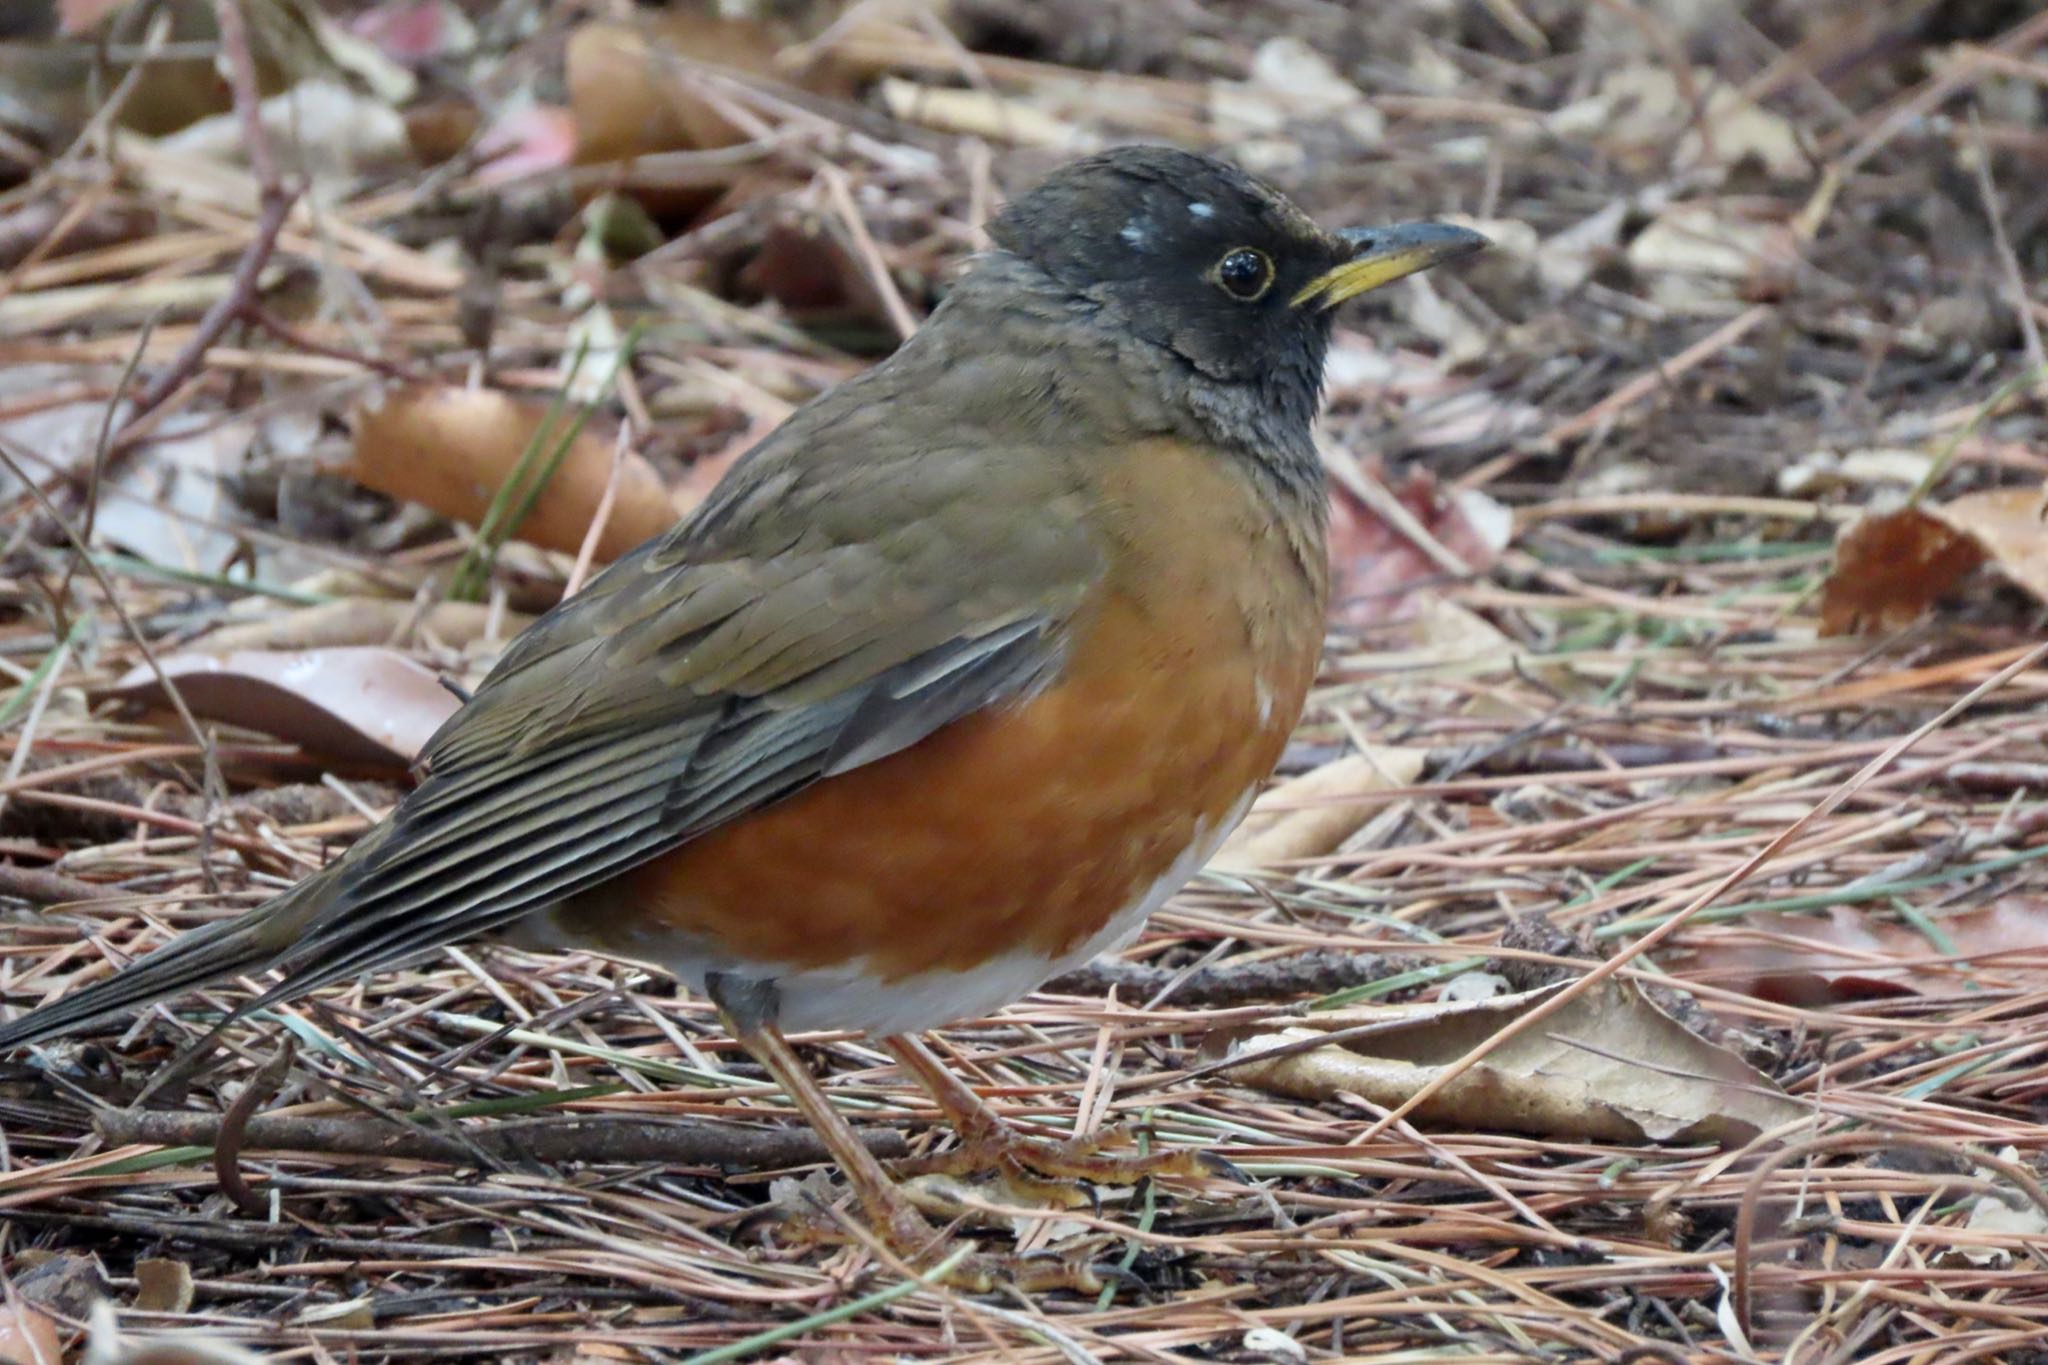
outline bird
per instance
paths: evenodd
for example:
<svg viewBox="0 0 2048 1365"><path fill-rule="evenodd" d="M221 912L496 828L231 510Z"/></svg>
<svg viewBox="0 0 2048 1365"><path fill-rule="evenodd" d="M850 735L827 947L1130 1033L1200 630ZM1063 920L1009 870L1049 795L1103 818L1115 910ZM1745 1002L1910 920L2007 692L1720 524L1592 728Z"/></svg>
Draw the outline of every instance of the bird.
<svg viewBox="0 0 2048 1365"><path fill-rule="evenodd" d="M987 225L988 242L919 329L889 357L804 404L746 454L680 524L626 554L520 633L423 750L416 783L388 816L327 866L247 913L190 931L107 978L64 992L0 1026L0 1050L67 1036L203 986L274 969L281 975L237 1014L474 938L600 953L661 968L704 997L820 1135L870 1225L897 1250L930 1259L944 1240L831 1104L787 1039L789 1032L862 1029L886 1046L978 1156L1073 1179L1178 1169L1174 1153L1119 1157L1026 1135L995 1114L918 1035L1002 1008L1052 977L1123 943L1210 858L1271 774L1302 711L1321 656L1328 581L1324 472L1313 434L1337 304L1487 245L1478 232L1437 221L1327 231L1273 186L1211 156L1135 145L1071 160L1010 201Z"/></svg>

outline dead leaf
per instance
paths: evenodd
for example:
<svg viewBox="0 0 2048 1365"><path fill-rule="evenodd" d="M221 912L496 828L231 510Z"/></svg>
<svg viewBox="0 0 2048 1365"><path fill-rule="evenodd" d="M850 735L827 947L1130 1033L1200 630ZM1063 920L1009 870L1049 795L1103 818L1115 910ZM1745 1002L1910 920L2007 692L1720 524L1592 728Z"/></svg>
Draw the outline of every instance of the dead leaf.
<svg viewBox="0 0 2048 1365"><path fill-rule="evenodd" d="M162 665L195 715L254 728L335 759L381 767L407 766L458 703L432 672L401 653L381 648L337 648L292 652L243 651L221 656L182 652L162 659ZM163 705L163 694L154 674L144 665L123 676L103 695L134 702Z"/></svg>
<svg viewBox="0 0 2048 1365"><path fill-rule="evenodd" d="M1731 297L1753 300L1780 296L1788 286L1798 259L1793 231L1787 224L1755 221L1720 201L1698 200L1672 205L1630 242L1625 255L1630 265L1648 279L1652 300L1671 310L1718 312Z"/></svg>
<svg viewBox="0 0 2048 1365"><path fill-rule="evenodd" d="M1734 1054L1690 1033L1628 982L1609 980L1576 997L1544 1022L1509 1039L1418 1108L1417 1119L1465 1130L1507 1130L1569 1140L1741 1144L1809 1112ZM1400 1105L1485 1039L1567 987L1563 985L1467 1003L1358 1008L1315 1015L1317 1029L1294 1028L1240 1046L1255 1058L1229 1073L1245 1083L1318 1104L1353 1094L1385 1109ZM1288 1043L1312 1041L1327 1029L1368 1026L1371 1034L1264 1061L1255 1054Z"/></svg>
<svg viewBox="0 0 2048 1365"><path fill-rule="evenodd" d="M23 1303L65 1318L83 1319L97 1302L103 1300L109 1289L104 1269L95 1256L49 1252L34 1248L24 1248L16 1257L13 1288Z"/></svg>
<svg viewBox="0 0 2048 1365"><path fill-rule="evenodd" d="M1664 64L1634 63L1614 68L1603 78L1596 93L1555 110L1545 119L1552 134L1570 140L1591 140L1609 154L1643 171L1656 166L1666 173L1703 166L1712 152L1712 169L1725 171L1746 160L1759 164L1768 175L1790 178L1806 175L1813 169L1791 122L1756 103L1709 67L1694 68L1686 79Z"/></svg>
<svg viewBox="0 0 2048 1365"><path fill-rule="evenodd" d="M188 1264L180 1260L165 1258L143 1258L136 1261L134 1269L138 1289L132 1307L139 1312L179 1314L189 1311L194 1300L193 1275Z"/></svg>
<svg viewBox="0 0 2048 1365"><path fill-rule="evenodd" d="M492 391L442 387L398 389L356 412L352 460L343 471L373 489L421 504L449 518L476 524L483 516L546 416L546 405ZM521 540L570 555L578 551L600 502L613 460L614 438L594 422L579 435L552 480L515 533ZM597 559L606 562L673 526L679 514L651 465L630 450L625 454L615 501L597 545Z"/></svg>
<svg viewBox="0 0 2048 1365"><path fill-rule="evenodd" d="M0 1365L60 1365L64 1358L61 1337L53 1318L26 1304L10 1306L0 1306Z"/></svg>
<svg viewBox="0 0 2048 1365"><path fill-rule="evenodd" d="M499 184L572 164L575 157L576 126L570 111L552 105L530 105L501 115L479 138L477 151L486 164L478 171L481 184Z"/></svg>
<svg viewBox="0 0 2048 1365"><path fill-rule="evenodd" d="M2048 1214L2010 1182L2000 1181L2000 1192L1979 1195L1972 1204L1965 1228L1968 1232L2011 1238L2023 1244L2048 1244ZM1972 1266L2009 1265L2013 1259L2013 1252L2002 1246L1956 1246L1938 1255L1935 1260L1936 1265L1959 1263ZM2014 1149L2008 1148L1999 1154L2009 1160L2017 1159Z"/></svg>
<svg viewBox="0 0 2048 1365"><path fill-rule="evenodd" d="M737 273L733 281L741 297L773 299L792 319L809 326L849 319L885 320L887 315L863 268L830 224L812 218L794 222L786 219L768 225L758 250Z"/></svg>
<svg viewBox="0 0 2048 1365"><path fill-rule="evenodd" d="M1966 494L1934 510L1936 515L1957 531L1974 539L2004 576L2042 602L2048 602L2048 487L2034 488L2009 487Z"/></svg>
<svg viewBox="0 0 2048 1365"><path fill-rule="evenodd" d="M1387 520L1340 481L1333 481L1329 541L1332 573L1331 608L1335 621L1359 627L1372 627L1403 619L1420 610L1419 588L1446 580L1450 571L1419 544L1416 538ZM1445 489L1427 470L1413 469L1398 485L1382 480L1382 485L1428 536L1471 569L1482 572L1491 567L1508 542L1512 520L1498 504L1476 492Z"/></svg>
<svg viewBox="0 0 2048 1365"><path fill-rule="evenodd" d="M1919 506L1868 515L1842 529L1837 542L1834 565L1824 587L1821 608L1821 634L1884 633L1909 625L1986 559L1982 547Z"/></svg>
<svg viewBox="0 0 2048 1365"><path fill-rule="evenodd" d="M1887 996L1954 994L1974 984L1991 990L2048 977L2048 904L2030 897L2010 896L1933 922L1957 951L1953 959L1916 928L1856 908L1837 905L1825 916L1784 917L1766 923L1694 931L1689 941L1688 976L1765 999L1807 1007ZM2009 954L2032 954L2031 961L2005 961Z"/></svg>
<svg viewBox="0 0 2048 1365"><path fill-rule="evenodd" d="M243 650L291 651L339 647L402 644L401 630L457 650L487 638L493 623L494 607L483 603L440 602L422 610L415 602L378 598L352 598L280 613L256 621L231 622L196 638L193 650L219 654ZM519 612L496 612L498 639L509 640L534 618Z"/></svg>
<svg viewBox="0 0 2048 1365"><path fill-rule="evenodd" d="M1303 120L1330 121L1341 127L1357 148L1378 147L1385 135L1384 115L1365 99L1364 92L1338 72L1326 56L1300 37L1281 35L1263 41L1253 55L1246 82L1214 81L1210 87L1210 112L1217 135L1230 142L1270 139L1288 141Z"/></svg>
<svg viewBox="0 0 2048 1365"><path fill-rule="evenodd" d="M2043 488L2002 488L1967 494L1941 507L1925 504L1866 515L1842 530L1821 602L1822 634L1882 633L1911 623L1957 586L1965 576L1987 563L2039 601L2048 602L2048 509Z"/></svg>
<svg viewBox="0 0 2048 1365"><path fill-rule="evenodd" d="M394 0L358 14L348 25L350 33L373 44L388 60L418 69L438 60L474 51L478 37L475 27L450 0Z"/></svg>
<svg viewBox="0 0 2048 1365"><path fill-rule="evenodd" d="M580 164L611 162L670 151L719 149L748 140L754 134L729 115L735 108L752 112L745 99L721 84L717 72L766 77L833 98L850 98L855 88L849 71L828 55L803 65L784 65L780 60L802 34L753 15L723 15L706 6L640 12L631 23L594 22L582 25L568 38L565 71L576 135L575 160ZM709 201L721 187L714 185L662 196L662 208L680 212Z"/></svg>
<svg viewBox="0 0 2048 1365"><path fill-rule="evenodd" d="M1367 798L1378 792L1415 783L1427 758L1427 749L1377 745L1365 753L1349 755L1269 790L1257 800L1248 816L1212 859L1212 865L1252 870L1333 852L1384 804Z"/></svg>
<svg viewBox="0 0 2048 1365"><path fill-rule="evenodd" d="M1856 489L1888 485L1909 489L1921 483L1932 466L1932 457L1917 450L1887 447L1875 447L1840 453L1830 450L1816 450L1778 472L1777 489L1787 497L1817 498L1823 493L1838 489Z"/></svg>

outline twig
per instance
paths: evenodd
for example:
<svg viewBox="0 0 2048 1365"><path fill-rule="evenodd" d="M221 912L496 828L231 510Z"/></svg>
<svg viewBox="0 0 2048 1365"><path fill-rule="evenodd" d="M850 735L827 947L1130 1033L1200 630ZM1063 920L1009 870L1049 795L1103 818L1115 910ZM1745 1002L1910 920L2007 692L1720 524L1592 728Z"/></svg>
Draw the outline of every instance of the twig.
<svg viewBox="0 0 2048 1365"><path fill-rule="evenodd" d="M2008 302L2012 307L2024 341L2029 368L2038 376L2048 369L2048 351L2044 351L2040 328L2032 310L2025 277L2006 231L2002 210L1991 173L1990 156L1977 109L1974 104L1969 112L1975 155L1975 178L1999 263Z"/></svg>
<svg viewBox="0 0 2048 1365"><path fill-rule="evenodd" d="M237 265L225 294L203 315L197 327L166 368L142 391L121 430L123 438L194 375L208 351L235 321L250 317L257 301L261 276L271 257L298 194L284 187L261 119L261 94L247 30L238 0L215 0L214 6L235 107L258 194L259 216L252 236Z"/></svg>
<svg viewBox="0 0 2048 1365"><path fill-rule="evenodd" d="M838 214L849 235L864 272L900 338L906 340L915 332L917 325L853 198L843 172L826 164L819 171Z"/></svg>
<svg viewBox="0 0 2048 1365"><path fill-rule="evenodd" d="M268 1202L251 1190L241 1172L239 1162L248 1123L258 1110L276 1094L288 1076L296 1051L294 1036L287 1032L276 1055L255 1073L220 1119L212 1162L221 1189L248 1218L260 1219L269 1215Z"/></svg>
<svg viewBox="0 0 2048 1365"><path fill-rule="evenodd" d="M1182 977L1183 969L1102 959L1062 974L1039 988L1048 992L1101 997L1113 989L1130 998L1149 999L1168 985L1180 981L1174 997L1179 1006L1225 1006L1327 994L1378 981L1416 967L1415 961L1379 954L1312 951L1279 959L1225 963L1199 969Z"/></svg>
<svg viewBox="0 0 2048 1365"><path fill-rule="evenodd" d="M319 341L292 324L280 319L252 297L247 303L244 314L246 320L298 350L361 366L397 381L409 384L427 384L431 377L423 371L384 358Z"/></svg>
<svg viewBox="0 0 2048 1365"><path fill-rule="evenodd" d="M562 595L564 599L574 596L580 589L588 576L596 550L612 513L625 456L631 444L631 423L622 422L615 436L614 447L605 485L564 587Z"/></svg>
<svg viewBox="0 0 2048 1365"><path fill-rule="evenodd" d="M38 907L68 903L121 899L125 893L111 888L79 880L59 873L0 863L0 896L21 900Z"/></svg>
<svg viewBox="0 0 2048 1365"><path fill-rule="evenodd" d="M477 1149L503 1162L554 1163L570 1161L607 1164L653 1162L746 1169L772 1169L827 1161L830 1155L812 1132L801 1128L754 1128L736 1124L608 1118L553 1118L497 1123L464 1131L474 1146L407 1124L358 1117L255 1116L247 1120L241 1142L249 1150L318 1152L475 1166ZM95 1117L95 1127L109 1143L212 1147L221 1140L227 1116L179 1111L107 1111ZM905 1138L895 1130L863 1128L862 1140L879 1157L892 1160L909 1154Z"/></svg>

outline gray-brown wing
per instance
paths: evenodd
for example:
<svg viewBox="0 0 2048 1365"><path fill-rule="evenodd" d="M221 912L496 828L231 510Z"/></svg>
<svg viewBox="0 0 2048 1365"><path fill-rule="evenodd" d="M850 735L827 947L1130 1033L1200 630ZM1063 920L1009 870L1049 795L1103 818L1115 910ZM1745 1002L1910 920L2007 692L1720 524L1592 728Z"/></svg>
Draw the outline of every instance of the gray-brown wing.
<svg viewBox="0 0 2048 1365"><path fill-rule="evenodd" d="M1028 696L1058 671L1070 619L1100 571L1099 552L1071 501L1043 480L934 503L934 484L958 473L939 455L923 480L853 470L803 495L788 488L771 460L697 521L627 557L526 632L424 753L428 776L384 826L280 912L292 925L282 996L506 924L820 779L899 751L970 712ZM861 536L832 537L833 519L805 501L864 499Z"/></svg>

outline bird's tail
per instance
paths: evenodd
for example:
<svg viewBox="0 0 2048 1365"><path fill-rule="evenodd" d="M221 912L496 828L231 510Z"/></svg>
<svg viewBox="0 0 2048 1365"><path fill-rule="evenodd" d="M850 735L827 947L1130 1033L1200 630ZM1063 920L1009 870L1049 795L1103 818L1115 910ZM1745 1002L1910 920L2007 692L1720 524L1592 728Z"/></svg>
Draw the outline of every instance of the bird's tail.
<svg viewBox="0 0 2048 1365"><path fill-rule="evenodd" d="M68 1036L167 998L237 976L260 971L289 958L311 928L330 918L346 901L348 866L356 859L347 856L244 915L193 929L103 980L72 990L0 1026L0 1051ZM243 1007L248 1008L273 998L268 995Z"/></svg>

